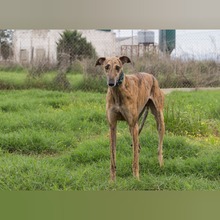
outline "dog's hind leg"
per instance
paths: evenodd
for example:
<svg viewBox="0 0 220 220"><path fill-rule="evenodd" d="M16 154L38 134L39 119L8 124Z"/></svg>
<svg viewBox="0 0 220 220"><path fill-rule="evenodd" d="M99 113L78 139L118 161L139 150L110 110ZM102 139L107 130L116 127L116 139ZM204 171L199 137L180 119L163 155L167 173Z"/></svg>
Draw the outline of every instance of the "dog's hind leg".
<svg viewBox="0 0 220 220"><path fill-rule="evenodd" d="M163 140L165 132L164 118L163 113L162 111L158 111L157 114L157 126L159 137L158 152L158 157L159 163L162 168L163 165Z"/></svg>

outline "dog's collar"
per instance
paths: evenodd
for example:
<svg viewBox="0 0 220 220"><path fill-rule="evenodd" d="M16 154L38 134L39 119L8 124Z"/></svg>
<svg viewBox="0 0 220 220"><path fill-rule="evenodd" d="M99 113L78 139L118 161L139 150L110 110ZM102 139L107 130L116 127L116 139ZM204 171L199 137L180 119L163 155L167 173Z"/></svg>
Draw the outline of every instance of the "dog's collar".
<svg viewBox="0 0 220 220"><path fill-rule="evenodd" d="M122 70L121 72L118 80L116 83L116 86L118 86L122 84L124 78L124 74Z"/></svg>

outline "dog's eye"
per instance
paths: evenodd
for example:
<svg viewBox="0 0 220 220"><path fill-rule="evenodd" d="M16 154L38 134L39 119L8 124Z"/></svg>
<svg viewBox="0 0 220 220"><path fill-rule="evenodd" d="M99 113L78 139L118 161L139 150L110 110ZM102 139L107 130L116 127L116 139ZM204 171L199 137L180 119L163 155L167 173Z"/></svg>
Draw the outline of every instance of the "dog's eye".
<svg viewBox="0 0 220 220"><path fill-rule="evenodd" d="M120 66L116 65L116 67L115 67L118 72L120 70Z"/></svg>
<svg viewBox="0 0 220 220"><path fill-rule="evenodd" d="M106 68L104 69L109 70L110 66L109 64L104 67Z"/></svg>

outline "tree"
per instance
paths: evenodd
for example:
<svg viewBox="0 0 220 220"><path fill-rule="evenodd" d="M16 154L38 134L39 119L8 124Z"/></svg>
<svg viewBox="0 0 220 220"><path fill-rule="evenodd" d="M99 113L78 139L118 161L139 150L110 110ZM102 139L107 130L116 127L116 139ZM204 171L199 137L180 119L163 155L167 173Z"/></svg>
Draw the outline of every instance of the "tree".
<svg viewBox="0 0 220 220"><path fill-rule="evenodd" d="M9 43L5 42L2 42L1 45L1 51L0 51L2 56L4 60L7 60L9 58L11 50Z"/></svg>
<svg viewBox="0 0 220 220"><path fill-rule="evenodd" d="M12 42L12 35L13 31L8 29L1 29L0 32L0 55L4 58L2 59L6 60L8 59L11 54L12 56L12 50L11 46Z"/></svg>
<svg viewBox="0 0 220 220"><path fill-rule="evenodd" d="M82 37L82 34L78 32L75 30L73 31L67 30L60 34L61 38L60 39L57 43L57 47L58 61L60 61L60 55L61 57L63 53L64 54L68 55L70 64L71 65L74 60L78 59L80 60L84 58L91 58L96 56L96 52L94 48L90 42L87 42L86 38Z"/></svg>
<svg viewBox="0 0 220 220"><path fill-rule="evenodd" d="M0 40L1 44L3 42L9 41L7 42L11 41L12 35L12 30L4 29L0 29Z"/></svg>

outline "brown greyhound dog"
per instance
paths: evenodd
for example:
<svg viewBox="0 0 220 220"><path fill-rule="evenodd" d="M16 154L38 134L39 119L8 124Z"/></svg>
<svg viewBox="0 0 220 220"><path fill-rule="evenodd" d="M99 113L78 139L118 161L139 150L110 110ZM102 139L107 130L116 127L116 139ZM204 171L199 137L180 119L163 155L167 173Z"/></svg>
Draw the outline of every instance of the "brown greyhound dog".
<svg viewBox="0 0 220 220"><path fill-rule="evenodd" d="M157 128L159 136L158 153L158 160L161 167L163 164L163 159L162 148L165 129L163 113L164 99L164 93L160 90L158 82L153 75L146 73L139 73L128 75L123 74L123 64L132 62L127 56L122 56L120 57L101 57L97 60L96 65L103 65L107 78L107 82L108 88L106 100L106 108L107 118L110 129L110 152L111 156L110 173L110 177L113 182L116 178L116 128L118 120L125 120L128 124L132 138L133 154L133 175L139 180L139 156L140 148L138 136L143 126L147 116L149 107L157 123ZM144 114L140 128L139 127L138 122L142 115Z"/></svg>

